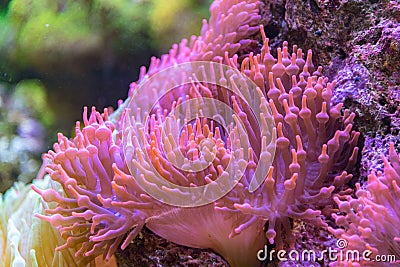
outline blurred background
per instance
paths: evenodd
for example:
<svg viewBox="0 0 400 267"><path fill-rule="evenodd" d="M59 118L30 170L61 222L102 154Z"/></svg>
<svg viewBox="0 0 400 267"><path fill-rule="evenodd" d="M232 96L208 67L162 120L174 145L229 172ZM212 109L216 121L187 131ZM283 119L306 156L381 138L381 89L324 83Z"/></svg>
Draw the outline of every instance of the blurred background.
<svg viewBox="0 0 400 267"><path fill-rule="evenodd" d="M198 35L201 27L201 19L210 17L208 9L213 0L28 0L0 0L0 194L9 188L15 180L30 182L36 175L41 164L40 155L51 148L58 132L62 132L67 136L73 136L75 120L81 120L83 106L94 106L101 110L105 107L116 107L117 100L126 98L130 82L137 80L139 67L148 64L151 56L159 56L168 51L171 45L194 34Z"/></svg>

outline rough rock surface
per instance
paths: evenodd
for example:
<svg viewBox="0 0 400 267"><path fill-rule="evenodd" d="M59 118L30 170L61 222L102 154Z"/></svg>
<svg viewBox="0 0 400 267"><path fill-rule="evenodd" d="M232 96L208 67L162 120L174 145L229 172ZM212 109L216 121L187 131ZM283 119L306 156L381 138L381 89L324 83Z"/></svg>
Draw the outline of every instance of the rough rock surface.
<svg viewBox="0 0 400 267"><path fill-rule="evenodd" d="M174 244L152 233L148 230L144 230L140 234L130 246L124 251L119 250L116 254L118 261L118 267L142 266L161 267L165 266L188 267L202 266L219 267L224 267L229 266L223 258L212 251L186 247Z"/></svg>

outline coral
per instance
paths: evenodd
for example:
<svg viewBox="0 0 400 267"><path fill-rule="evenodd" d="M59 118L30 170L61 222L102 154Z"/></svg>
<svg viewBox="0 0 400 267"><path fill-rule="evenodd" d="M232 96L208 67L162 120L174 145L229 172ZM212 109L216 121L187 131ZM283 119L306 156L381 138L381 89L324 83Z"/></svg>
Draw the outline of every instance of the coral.
<svg viewBox="0 0 400 267"><path fill-rule="evenodd" d="M394 143L390 143L389 160L383 155L384 167L384 172L377 172L373 171L368 177L368 181L364 188L357 184L356 197L348 196L344 198L334 198L339 207L340 214L333 214L336 225L342 227L337 229L330 227L329 231L337 237L347 240L347 245L346 250L358 250L360 253L366 250L370 250L371 254L368 259L363 259L360 263L364 266L377 266L375 262L367 262L374 259L378 255L394 255L397 260L400 258L400 232L397 226L400 219L400 215L397 206L399 200L400 192L399 184L400 182L400 156L395 152ZM381 266L392 266L393 262L381 263ZM347 267L348 262L340 262L341 266L346 265Z"/></svg>

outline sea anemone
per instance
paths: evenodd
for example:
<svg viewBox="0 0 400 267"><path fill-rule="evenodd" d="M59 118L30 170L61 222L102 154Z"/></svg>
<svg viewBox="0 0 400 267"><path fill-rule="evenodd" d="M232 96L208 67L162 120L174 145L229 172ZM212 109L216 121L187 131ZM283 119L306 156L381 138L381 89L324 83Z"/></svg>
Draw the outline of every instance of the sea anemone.
<svg viewBox="0 0 400 267"><path fill-rule="evenodd" d="M253 41L246 39L256 29L252 26L259 19L256 1L215 1L211 7L210 24L204 23L201 37L193 38L188 48L185 40L160 59L152 58L149 70L143 68L138 82L132 84L128 99L110 117L106 109L102 115L93 108L91 114L84 108L83 126L78 122L75 129L76 136L70 140L60 133L53 150L47 153L47 171L53 180L62 185L63 193L50 188L43 190L33 186L46 202L55 202L57 207L46 209L47 215L36 215L56 227L67 242L57 250L72 248L80 262L86 263L101 255L108 260L122 242L121 248L125 249L145 225L155 233L171 241L188 246L212 249L219 253L233 266L258 266L257 253L268 241L282 247L285 240L291 247L294 241L291 231L291 219L301 219L323 227L322 215L330 213L334 204L329 197L334 193L341 196L351 193L342 186L353 176L349 174L357 158L359 133L352 130L352 122L355 115L346 110L341 114L342 103L331 107L332 89L334 85L321 75L322 67L314 69L311 49L305 61L303 51L294 46L290 55L287 41L277 51L277 60L272 56L262 27L263 46L259 55L251 53L240 62L236 52ZM265 235L263 227L267 221L269 225ZM219 62L196 62L206 60Z"/></svg>
<svg viewBox="0 0 400 267"><path fill-rule="evenodd" d="M357 250L361 253L367 250L371 252L366 259L361 257L361 266L377 266L377 264L382 264L379 266L390 266L394 263L389 261L381 263L372 262L377 255L390 256L394 256L397 264L400 257L400 232L398 225L400 218L400 213L397 206L400 199L400 156L395 152L394 143L390 143L389 156L389 161L383 154L382 158L384 163L384 173L372 171L368 176L368 181L363 188L358 182L357 186L356 197L347 196L343 199L336 196L335 200L339 207L340 214L333 214L336 225L342 228L335 229L330 226L329 231L337 237L348 241L345 250ZM333 264L333 266L349 266L350 262L355 266L351 259L344 259Z"/></svg>
<svg viewBox="0 0 400 267"><path fill-rule="evenodd" d="M57 208L47 210L50 216L36 215L40 218L49 221L68 241L58 249L71 247L77 250L75 256L89 260L101 254L108 260L123 240L121 248L127 247L145 225L154 232L174 242L192 247L211 248L223 255L233 266L242 266L247 263L257 265L256 251L264 245L263 220L251 225L240 235L234 238L229 235L230 229L237 224L250 219L245 213L227 217L225 212L214 209L214 204L205 198L206 192L202 191L198 198L192 195L194 205L189 208L167 205L162 197L155 199L144 191L147 183L153 191L160 191L175 199L183 198L186 193L175 190L166 190L161 181L154 181L155 173L159 172L165 180L194 191L198 187L208 184L211 195L224 196L219 192L231 178L229 174L236 174L236 184L247 167L254 164L252 148L248 149L248 163L239 136L246 136L245 127L231 126L228 133L204 119L196 118L195 123L185 122L178 142L174 142L180 120L172 114L167 116L159 110L152 115L151 119L142 123L138 115L131 118L127 108L122 118L129 123L113 137L116 128L108 119L107 109L102 116L94 108L89 118L85 107L84 112L84 126L82 130L78 121L76 128L76 137L69 140L60 133L58 142L46 156L49 162L46 170L55 181L63 185L65 196L52 189L41 190L33 186L46 202L57 202ZM183 168L188 160L210 162L207 168L195 173L191 170L183 171L175 167L171 158L179 150L185 157ZM273 153L268 145L275 142L273 134L267 130L269 112L261 116L262 149L264 153ZM239 115L234 117L239 124L240 114L244 113L235 97L231 95L232 105ZM208 93L207 88L197 82L189 85L190 91L198 93L201 85ZM259 99L264 108L268 106L265 97ZM179 98L175 107L182 105L186 102ZM199 115L205 108L194 111L192 106L192 111ZM150 155L147 162L144 150ZM249 120L244 120L243 125L249 125ZM183 114L188 115L187 105ZM160 149L166 147L166 155ZM246 175L249 182L252 176ZM146 124L149 131L144 132ZM139 145L140 138L144 145ZM216 183L217 178L223 182ZM162 131L164 122L166 129Z"/></svg>
<svg viewBox="0 0 400 267"><path fill-rule="evenodd" d="M107 110L102 115L93 109L89 118L85 108L84 115L84 126L81 131L79 122L76 128L76 137L69 140L60 133L58 142L54 146L54 151L50 151L46 156L49 161L47 171L53 179L63 185L65 196L51 189L41 190L33 185L33 189L39 193L46 202L57 202L57 208L47 210L49 215L36 215L40 218L48 221L59 230L61 234L68 241L58 249L72 247L77 249L75 256L89 261L101 254L108 260L123 240L122 248L126 247L135 237L146 223L151 227L158 218L165 214L173 214L170 207L151 198L138 186L127 168L121 142L123 132L121 114L137 87L137 82L131 85L130 98L113 115L112 122L109 118ZM195 60L222 60L222 56L232 55L240 49L253 42L244 38L258 30L255 26L259 19L257 1L215 1L211 7L211 16L209 24L204 21L201 37L192 37L189 47L186 46L187 41L183 40L179 46L174 45L169 54L161 57L161 59L152 58L148 73L143 67L138 84L162 70L178 63ZM251 233L254 238L249 238L247 242L232 241L244 249L259 236L263 239L259 232L263 230L261 224L256 231ZM223 158L223 162L229 161L229 154L217 134L214 141L222 143L218 156ZM212 205L209 205L202 214L212 220ZM229 243L228 233L223 234L224 242L216 241L221 248L223 243ZM205 241L194 246L215 248ZM224 171L221 166L216 166L215 175ZM216 215L216 221L225 221L224 215ZM222 254L239 252L241 249L237 249ZM150 97L150 92L137 97ZM207 228L213 231L219 230L215 226ZM225 222L220 226L226 231ZM188 146L192 143L191 139L186 141ZM189 182L195 185L195 180ZM164 219L163 224L168 223Z"/></svg>

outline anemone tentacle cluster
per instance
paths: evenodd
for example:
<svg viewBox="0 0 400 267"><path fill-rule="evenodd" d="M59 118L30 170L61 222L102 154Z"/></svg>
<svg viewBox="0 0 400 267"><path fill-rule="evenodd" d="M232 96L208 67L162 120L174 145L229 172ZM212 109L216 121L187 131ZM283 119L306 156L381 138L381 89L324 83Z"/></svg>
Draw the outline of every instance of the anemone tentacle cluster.
<svg viewBox="0 0 400 267"><path fill-rule="evenodd" d="M110 202L115 196L115 185L123 178L117 175L123 171L128 172L124 160L123 154L118 143L118 136L115 142L112 138L113 125L108 119L107 109L101 116L93 107L90 117L87 116L87 108L84 112L84 126L81 132L79 121L76 126L76 137L70 141L60 133L58 137L58 142L54 146L54 151L50 151L46 156L49 162L46 170L54 181L59 182L64 188L65 195L52 189L42 190L35 186L32 188L41 195L44 201L58 203L57 208L45 210L53 216L36 215L40 218L50 221L52 225L57 226L62 236L66 237L66 243L59 248L77 248L75 255L87 259L94 258L106 251L105 257L109 259L124 237L120 235L136 227L137 230L131 233L134 237L136 232L140 231L144 223L146 211L142 209L135 212L130 211L125 217L124 209L119 209L120 215L116 212L109 210ZM136 188L135 194L143 205L145 200L140 198L141 188ZM126 239L129 245L131 237Z"/></svg>
<svg viewBox="0 0 400 267"><path fill-rule="evenodd" d="M46 169L52 180L61 184L63 191L33 187L42 197L45 202L56 204L56 207L46 209L46 215L36 215L56 228L67 242L58 249L74 248L76 258L92 261L101 254L108 260L118 247L126 248L145 225L155 233L171 241L188 246L212 249L219 253L233 266L258 266L256 253L268 241L282 247L285 240L290 246L294 243L289 219L301 219L324 227L322 215L331 213L334 202L329 199L333 193L341 197L351 193L343 186L353 177L350 173L357 159L359 133L351 129L355 114L346 110L341 114L342 104L331 105L333 83L322 75L322 67L315 68L312 62L312 50L308 51L305 60L303 51L295 46L290 55L287 41L277 51L277 60L272 56L263 27L255 27L259 22L258 1L241 1L225 0L212 3L210 23L204 22L201 37L193 37L188 47L185 40L159 59L153 58L148 71L143 67L138 82L132 83L128 100L112 115L106 109L102 115L93 108L90 115L85 107L83 118L84 124L76 123L76 137L69 139L60 133L53 150L47 153L48 164ZM194 76L191 83L177 88L163 97L149 113L149 121L140 121L142 111L131 106L132 101L155 97L154 93L168 82L161 81L145 94L135 95L141 84L166 68L182 63L197 60L215 61L226 65L252 80L257 85L255 89L240 83L232 83L244 95L251 95L259 99L261 125L257 125L256 117L247 103L239 96L225 90L220 86L202 82ZM150 196L137 182L144 180L152 187L155 170L168 182L195 188L216 182L217 178L239 173L239 178L234 189L216 202L196 207L179 207L168 205ZM202 117L202 101L207 98L219 100L236 112L231 119L238 123L224 128L215 121ZM197 173L185 171L172 164L179 151L188 160L211 160L207 168ZM249 36L261 28L263 44L260 54L251 53L240 62L236 53L253 42ZM249 186L258 163L273 159L273 167L264 170L265 181L254 193ZM179 106L188 114L193 107L183 104L194 100L197 112L195 120L184 121L180 131L180 120L171 112ZM234 71L220 78L225 81L233 80ZM178 198L183 194L179 191L167 191ZM245 145L241 139L243 135L248 136L249 145ZM272 132L267 132L269 122L275 125ZM165 188L154 186L154 190L165 191ZM263 228L267 221L269 226L265 234ZM233 158L238 164L228 165ZM276 146L275 158L272 152ZM245 167L241 173L238 167Z"/></svg>
<svg viewBox="0 0 400 267"><path fill-rule="evenodd" d="M382 158L384 163L384 173L372 171L368 176L368 181L363 188L358 182L357 186L356 197L347 196L343 198L336 197L335 200L339 208L340 214L333 214L337 226L342 227L335 229L330 226L329 231L337 237L347 241L347 245L346 250L356 250L361 253L367 250L372 251L367 260L362 258L359 262L353 262L345 260L333 263L332 266L365 266L376 266L377 263L369 261L379 255L388 256L393 255L399 262L400 256L400 231L398 228L398 223L400 219L400 214L398 208L398 203L400 199L400 156L395 152L394 143L390 143L389 160L383 154ZM392 266L393 262L382 262L380 266Z"/></svg>
<svg viewBox="0 0 400 267"><path fill-rule="evenodd" d="M357 159L358 149L357 145L359 133L352 130L352 123L355 115L347 110L341 115L342 104L331 106L332 89L334 85L321 75L322 67L315 70L312 64L312 51L308 50L306 62L303 58L302 50L293 45L293 54L289 56L287 41L283 43L283 47L277 49L278 60L274 59L270 53L268 45L268 40L263 34L264 44L260 55L251 55L242 62L241 70L254 80L262 89L269 101L275 122L278 136L276 143L277 149L273 165L268 172L265 182L261 188L253 193L249 193L244 185L242 194L236 194L234 190L228 199L232 203L227 206L228 201L220 201L218 209L224 210L237 211L267 220L269 224L266 235L270 243L274 243L276 237L278 247L283 248L283 237L287 237L286 241L291 247L294 243L289 218L300 219L313 223L318 226L326 226L321 218L322 210L326 216L334 206L330 199L332 193L343 195L351 193L351 189L345 190L340 189L353 177L349 172L353 169ZM237 227L232 234L238 234L246 227L247 223Z"/></svg>

